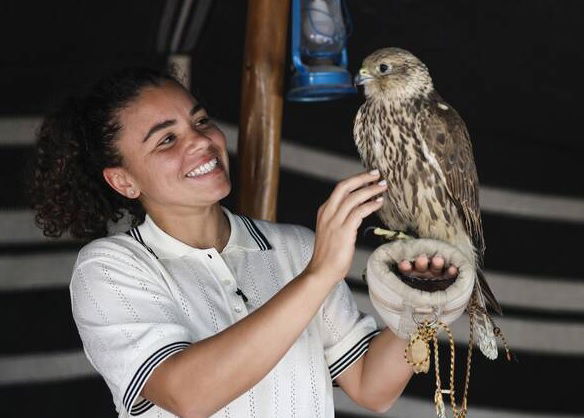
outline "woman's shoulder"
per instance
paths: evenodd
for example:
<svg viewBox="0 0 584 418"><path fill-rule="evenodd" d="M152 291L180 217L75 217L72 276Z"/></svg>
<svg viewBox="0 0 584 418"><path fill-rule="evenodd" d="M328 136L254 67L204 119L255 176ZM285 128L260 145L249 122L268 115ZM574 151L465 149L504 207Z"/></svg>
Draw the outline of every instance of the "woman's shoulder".
<svg viewBox="0 0 584 418"><path fill-rule="evenodd" d="M123 263L135 265L151 264L154 260L152 255L135 239L127 233L117 233L109 236L96 239L88 243L82 247L78 254L77 265L84 263L95 261L117 263Z"/></svg>
<svg viewBox="0 0 584 418"><path fill-rule="evenodd" d="M290 238L299 237L306 239L312 240L314 235L313 231L304 226L288 223L281 223L253 218L236 212L222 206L222 208L232 223L234 221L242 230L247 230L253 235L260 233L270 242L282 237Z"/></svg>
<svg viewBox="0 0 584 418"><path fill-rule="evenodd" d="M304 238L311 238L314 236L314 232L309 228L305 226L297 224L287 223L282 223L267 221L265 220L253 219L254 223L263 231L267 234L272 235L272 234L282 236L300 236Z"/></svg>
<svg viewBox="0 0 584 418"><path fill-rule="evenodd" d="M258 220L254 219L254 221L257 226L264 234L269 242L276 246L283 245L289 245L292 243L311 246L314 240L314 232L309 228L303 225L287 223L279 223L263 220Z"/></svg>
<svg viewBox="0 0 584 418"><path fill-rule="evenodd" d="M141 283L160 284L161 272L160 266L155 257L144 248L132 237L124 233L120 233L93 240L81 248L73 268L70 284L71 297L78 297L80 293L87 292L89 288L95 294L106 294L110 296L111 289L135 288L137 277Z"/></svg>

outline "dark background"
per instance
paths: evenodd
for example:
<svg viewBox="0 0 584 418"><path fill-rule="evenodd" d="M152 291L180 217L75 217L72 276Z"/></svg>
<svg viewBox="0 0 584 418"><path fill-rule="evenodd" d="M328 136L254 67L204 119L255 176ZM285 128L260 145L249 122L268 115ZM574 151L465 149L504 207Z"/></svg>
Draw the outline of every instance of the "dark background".
<svg viewBox="0 0 584 418"><path fill-rule="evenodd" d="M358 69L363 58L379 47L397 46L410 50L428 65L438 91L464 118L471 133L481 184L512 191L584 199L581 155L584 150L580 131L582 90L581 76L584 53L581 44L583 3L577 0L453 1L431 0L348 0L355 30L348 42L350 71ZM156 38L164 1L79 1L49 2L1 2L0 7L0 113L1 117L42 116L68 95L80 92L91 82L109 70L131 64L163 67L168 56L157 51ZM519 352L520 363L498 362L496 367L476 356L470 405L571 416L583 413L580 384L570 384L584 372L584 352L577 354ZM536 281L550 275L584 285L584 266L581 261L583 223L531 218L491 212L484 214L488 269L531 276ZM215 1L192 55L192 78L216 119L233 124L239 123L240 83L245 29L246 1ZM0 311L4 330L1 334L0 357L77 350L81 347L70 317L67 288L0 290ZM0 401L9 416L114 416L109 391L98 377L37 383L0 385ZM356 160L357 156L351 134L353 117L363 98L360 94L339 101L314 104L285 104L282 136L298 144ZM277 220L313 226L317 206L325 199L334 184L303 174L282 170ZM33 145L0 142L0 210L27 210L25 170ZM579 312L547 311L535 306L531 309L506 307L507 316L523 320L584 325L584 308ZM70 241L56 242L0 243L0 257L25 257L29 254L75 251L81 244ZM431 397L430 379L413 379L405 396L425 399ZM373 243L364 239L358 244L371 248ZM233 207L233 195L226 204Z"/></svg>

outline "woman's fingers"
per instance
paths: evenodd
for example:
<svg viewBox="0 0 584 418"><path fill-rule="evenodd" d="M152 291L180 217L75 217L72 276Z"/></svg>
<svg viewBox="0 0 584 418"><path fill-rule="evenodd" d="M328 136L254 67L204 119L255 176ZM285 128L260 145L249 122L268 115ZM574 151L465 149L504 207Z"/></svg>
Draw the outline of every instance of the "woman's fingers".
<svg viewBox="0 0 584 418"><path fill-rule="evenodd" d="M364 203L354 208L347 217L344 225L349 227L356 233L364 218L368 216L377 210L380 209L383 203L383 198L380 197L375 200Z"/></svg>
<svg viewBox="0 0 584 418"><path fill-rule="evenodd" d="M415 260L414 264L416 272L420 273L424 273L428 271L429 261L428 257L425 255L419 255Z"/></svg>
<svg viewBox="0 0 584 418"><path fill-rule="evenodd" d="M445 276L448 278L456 278L458 275L458 269L456 266L452 265L451 265L446 269Z"/></svg>
<svg viewBox="0 0 584 418"><path fill-rule="evenodd" d="M364 218L380 208L382 204L382 198L371 200L371 198L385 190L384 186L375 185L371 186L371 182L378 180L379 173L362 173L343 181L337 185L329 198L319 209L317 215L315 244L312 258L307 269L324 277L339 280L345 277L351 265L355 249L355 244L358 228Z"/></svg>
<svg viewBox="0 0 584 418"><path fill-rule="evenodd" d="M339 205L336 216L338 217L339 222L343 222L355 208L371 199L372 198L382 193L387 189L387 185L385 181L381 181L381 182L361 188L350 193L345 198Z"/></svg>
<svg viewBox="0 0 584 418"><path fill-rule="evenodd" d="M370 183L379 179L380 175L377 170L373 170L373 171L362 173L348 178L338 183L334 189L326 203L326 207L325 211L335 213L340 205L347 196L350 193Z"/></svg>
<svg viewBox="0 0 584 418"><path fill-rule="evenodd" d="M398 265L398 268L402 274L408 274L412 272L413 270L412 264L410 261L406 260L402 260Z"/></svg>
<svg viewBox="0 0 584 418"><path fill-rule="evenodd" d="M430 268L429 268L431 273L436 276L442 275L444 271L444 267L445 263L444 260L445 259L440 256L436 255L437 256L432 257L430 264Z"/></svg>
<svg viewBox="0 0 584 418"><path fill-rule="evenodd" d="M418 277L431 279L434 278L441 278L445 277L451 279L457 277L459 272L457 267L453 265L446 266L445 259L441 256L436 256L429 258L425 255L420 255L412 262L408 260L403 260L398 263L398 269L403 274L407 274L414 275Z"/></svg>

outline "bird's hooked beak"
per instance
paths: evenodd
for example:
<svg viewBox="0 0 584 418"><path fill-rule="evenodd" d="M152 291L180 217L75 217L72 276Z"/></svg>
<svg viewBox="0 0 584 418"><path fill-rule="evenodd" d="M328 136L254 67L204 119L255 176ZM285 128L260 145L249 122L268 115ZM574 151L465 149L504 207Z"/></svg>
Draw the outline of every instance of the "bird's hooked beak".
<svg viewBox="0 0 584 418"><path fill-rule="evenodd" d="M354 84L355 86L359 85L363 85L365 84L374 78L369 72L366 68L361 68L358 73L354 78Z"/></svg>

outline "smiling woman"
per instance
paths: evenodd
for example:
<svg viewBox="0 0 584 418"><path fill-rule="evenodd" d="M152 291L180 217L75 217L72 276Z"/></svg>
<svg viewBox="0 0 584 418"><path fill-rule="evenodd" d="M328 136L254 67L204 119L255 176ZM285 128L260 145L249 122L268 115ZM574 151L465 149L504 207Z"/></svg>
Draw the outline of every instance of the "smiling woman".
<svg viewBox="0 0 584 418"><path fill-rule="evenodd" d="M340 182L317 213L316 234L301 226L276 224L235 215L219 204L231 189L225 137L196 99L169 75L141 68L119 72L99 82L87 96L73 100L45 120L39 134L33 192L37 221L46 235L59 236L68 231L75 237L95 238L79 252L70 286L73 315L89 361L106 380L120 416L187 416L334 417L332 386L334 380L356 403L376 411L387 410L401 393L413 372L402 356L407 343L388 330L379 330L373 317L360 313L344 280L354 256L357 231L364 218L380 208L386 186L376 170L356 175ZM433 276L450 273L438 256L404 263L403 271ZM120 220L126 211L132 218L132 229L126 233L108 234L107 223Z"/></svg>
<svg viewBox="0 0 584 418"><path fill-rule="evenodd" d="M195 246L217 244L212 237L217 236L216 231L210 231L210 242L203 242L200 234L193 240L185 235L184 225L174 223L184 215L209 211L214 204L228 195L231 188L228 172L228 157L224 135L209 118L205 110L178 82L166 81L157 86L144 87L132 103L119 111L119 128L117 146L123 158L123 165L103 168L103 176L112 189L129 199L138 199L146 211L157 224L177 238Z"/></svg>
<svg viewBox="0 0 584 418"><path fill-rule="evenodd" d="M124 211L129 211L134 226L143 221L145 213L140 203L117 193L107 184L101 174L103 168L122 165L122 156L115 145L120 126L118 111L135 98L144 86L156 86L173 79L170 75L145 69L127 69L96 84L89 94L82 98L71 98L59 109L45 119L38 136L34 174L31 186L31 202L37 214L36 221L47 236L58 237L67 232L78 238L94 238L106 235L108 221L118 222L124 215Z"/></svg>

